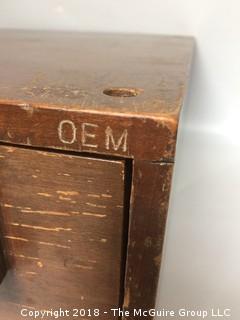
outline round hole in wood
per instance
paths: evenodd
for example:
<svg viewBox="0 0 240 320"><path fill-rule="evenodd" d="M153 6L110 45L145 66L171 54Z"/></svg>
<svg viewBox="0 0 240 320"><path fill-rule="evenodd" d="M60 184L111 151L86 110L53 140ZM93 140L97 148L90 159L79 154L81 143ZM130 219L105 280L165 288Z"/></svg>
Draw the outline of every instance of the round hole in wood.
<svg viewBox="0 0 240 320"><path fill-rule="evenodd" d="M138 88L134 88L120 87L110 87L112 88L107 88L102 92L105 94L109 96L116 97L135 97L140 94L143 90Z"/></svg>

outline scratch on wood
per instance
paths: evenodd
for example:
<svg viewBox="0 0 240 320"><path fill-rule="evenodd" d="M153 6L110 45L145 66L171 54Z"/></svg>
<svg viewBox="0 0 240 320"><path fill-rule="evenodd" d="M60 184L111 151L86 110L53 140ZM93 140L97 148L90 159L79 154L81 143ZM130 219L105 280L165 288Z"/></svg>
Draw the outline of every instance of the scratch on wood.
<svg viewBox="0 0 240 320"><path fill-rule="evenodd" d="M4 238L13 240L17 240L27 242L29 242L29 240L24 238L11 236L4 236Z"/></svg>
<svg viewBox="0 0 240 320"><path fill-rule="evenodd" d="M63 175L64 176L70 177L71 175L67 173L62 173L60 172L56 175L61 176Z"/></svg>
<svg viewBox="0 0 240 320"><path fill-rule="evenodd" d="M40 210L34 210L22 209L21 212L26 213L37 213L43 215L47 215L62 216L70 216L70 214L65 212L50 211Z"/></svg>
<svg viewBox="0 0 240 320"><path fill-rule="evenodd" d="M61 195L68 196L75 196L79 195L79 192L75 191L62 191L58 190L60 191L56 191L56 193Z"/></svg>
<svg viewBox="0 0 240 320"><path fill-rule="evenodd" d="M10 252L9 253L10 255L15 257L25 259L34 260L38 260L40 259L36 257L26 256L22 254L17 254Z"/></svg>
<svg viewBox="0 0 240 320"><path fill-rule="evenodd" d="M102 197L107 198L112 198L112 195L108 194L101 194Z"/></svg>
<svg viewBox="0 0 240 320"><path fill-rule="evenodd" d="M35 272L26 271L25 274L33 275L37 275L37 273Z"/></svg>
<svg viewBox="0 0 240 320"><path fill-rule="evenodd" d="M63 197L64 196L59 196L59 199L63 201L71 201L71 198Z"/></svg>
<svg viewBox="0 0 240 320"><path fill-rule="evenodd" d="M89 206L100 208L106 208L106 206L104 205L99 205L92 203L87 202L86 204Z"/></svg>
<svg viewBox="0 0 240 320"><path fill-rule="evenodd" d="M65 231L72 231L72 229L70 228L64 228L60 227L52 228L48 228L40 226L29 225L25 224L14 223L10 223L10 225L17 226L25 228L29 228L37 230L50 231L56 232Z"/></svg>
<svg viewBox="0 0 240 320"><path fill-rule="evenodd" d="M93 270L93 267L91 266L86 266L78 264L74 264L76 265L73 265L73 267L82 268L80 269L89 270Z"/></svg>
<svg viewBox="0 0 240 320"><path fill-rule="evenodd" d="M6 204L3 204L4 207L9 208L13 208L14 206L10 204L4 203Z"/></svg>
<svg viewBox="0 0 240 320"><path fill-rule="evenodd" d="M41 241L37 243L40 243L38 244L44 245L56 247L61 248L68 249L72 248L70 246L66 246L52 243L47 242L43 242Z"/></svg>
<svg viewBox="0 0 240 320"><path fill-rule="evenodd" d="M40 241L31 241L27 239L21 237L7 236L9 235L5 236L4 237L4 238L12 240L14 240L26 242L35 242L42 245L46 245L56 247L68 249L72 248L71 247L57 244L53 243L46 242Z"/></svg>
<svg viewBox="0 0 240 320"><path fill-rule="evenodd" d="M91 216L97 217L100 218L104 218L108 216L105 214L100 214L88 212L82 212L82 215Z"/></svg>
<svg viewBox="0 0 240 320"><path fill-rule="evenodd" d="M97 263L97 261L95 260L88 260L88 262L93 263Z"/></svg>
<svg viewBox="0 0 240 320"><path fill-rule="evenodd" d="M40 195L38 196L48 197L52 197L52 195L47 193L40 193L42 192L36 194Z"/></svg>
<svg viewBox="0 0 240 320"><path fill-rule="evenodd" d="M100 195L96 194L87 194L88 197L100 198Z"/></svg>

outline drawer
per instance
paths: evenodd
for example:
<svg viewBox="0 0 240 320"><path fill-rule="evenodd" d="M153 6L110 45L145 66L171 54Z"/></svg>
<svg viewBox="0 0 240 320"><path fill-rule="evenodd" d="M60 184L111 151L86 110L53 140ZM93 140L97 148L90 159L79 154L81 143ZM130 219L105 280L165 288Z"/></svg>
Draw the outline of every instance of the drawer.
<svg viewBox="0 0 240 320"><path fill-rule="evenodd" d="M20 314L19 310L24 306L41 310L64 308L70 309L75 307L108 309L118 307L121 299L122 263L124 212L124 189L125 167L124 161L111 160L52 152L5 146L0 146L0 179L1 231L9 272L0 289L0 319L9 314L12 308L16 308L15 315Z"/></svg>

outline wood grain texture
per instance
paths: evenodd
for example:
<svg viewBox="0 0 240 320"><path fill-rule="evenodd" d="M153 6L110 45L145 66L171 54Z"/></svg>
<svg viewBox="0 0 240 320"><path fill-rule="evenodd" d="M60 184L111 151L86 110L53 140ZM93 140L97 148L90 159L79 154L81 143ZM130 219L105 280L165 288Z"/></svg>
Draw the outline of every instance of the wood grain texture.
<svg viewBox="0 0 240 320"><path fill-rule="evenodd" d="M162 254L162 250L165 230L171 181L173 167L173 163L157 163L142 161L135 161L133 169L133 178L130 213L130 223L125 284L125 297L124 306L125 310L129 310L131 315L133 315L133 309L149 310L156 307L155 306ZM125 319L134 319L137 317L130 316ZM149 320L153 318L149 316L143 318Z"/></svg>
<svg viewBox="0 0 240 320"><path fill-rule="evenodd" d="M189 37L180 37L152 35L103 34L68 32L5 31L0 31L0 47L1 53L0 62L2 75L0 81L0 95L1 99L16 100L31 103L40 103L44 105L53 104L66 106L69 111L72 107L87 110L101 111L111 113L121 113L154 116L165 115L171 117L171 115L179 112L187 82L193 46L193 39ZM103 94L103 90L112 87L129 87L139 88L144 91L135 97L120 99Z"/></svg>
<svg viewBox="0 0 240 320"><path fill-rule="evenodd" d="M74 307L107 309L111 307L118 307L120 299L121 286L122 245L124 182L124 161L114 161L80 157L76 156L1 146L0 151L0 182L2 229L5 253L9 269L8 275L0 288L0 318L2 318L1 310L24 305L37 309L42 308Z"/></svg>
<svg viewBox="0 0 240 320"><path fill-rule="evenodd" d="M132 158L158 160L162 159L171 159L175 152L176 131L175 122L164 123L160 120L148 118L127 117L122 115L114 116L103 114L93 114L80 111L73 112L60 108L38 107L30 105L20 105L2 104L0 115L0 141L17 144L83 152L96 153Z"/></svg>
<svg viewBox="0 0 240 320"><path fill-rule="evenodd" d="M180 108L182 106L188 80L193 47L193 39L181 37L126 35L68 33L60 32L38 32L0 31L0 64L2 76L0 80L0 141L36 146L114 155L149 160L173 159L175 152L175 145ZM76 137L72 131L66 139L59 139L58 129L62 121L68 121L68 126L74 126ZM115 93L112 97L103 93L111 92L114 87L117 93L128 89L137 92L134 96L125 95L120 97ZM83 140L82 125L86 124L88 135ZM109 140L109 132L115 138Z"/></svg>

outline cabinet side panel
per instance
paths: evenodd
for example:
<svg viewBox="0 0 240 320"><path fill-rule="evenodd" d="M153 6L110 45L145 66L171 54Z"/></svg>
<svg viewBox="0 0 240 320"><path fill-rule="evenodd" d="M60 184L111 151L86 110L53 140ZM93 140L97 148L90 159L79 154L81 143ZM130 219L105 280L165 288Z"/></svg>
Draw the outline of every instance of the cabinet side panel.
<svg viewBox="0 0 240 320"><path fill-rule="evenodd" d="M126 271L124 308L129 311L131 316L125 319L135 319L134 314L134 309L148 310L155 307L156 296L161 260L162 251L165 229L173 165L172 163L153 163L145 161L134 161L130 216L130 220ZM153 318L149 316L143 318L149 320Z"/></svg>
<svg viewBox="0 0 240 320"><path fill-rule="evenodd" d="M124 176L124 161L115 161L81 157L57 153L10 147L0 146L0 212L2 224L1 228L5 254L9 268L8 273L0 287L0 318L8 318L10 313L13 320L19 319L19 313L22 306L27 306L31 309L44 310L63 308L70 310L74 308L99 308L103 310L119 306L120 294L123 220ZM98 319L106 319L103 315Z"/></svg>

